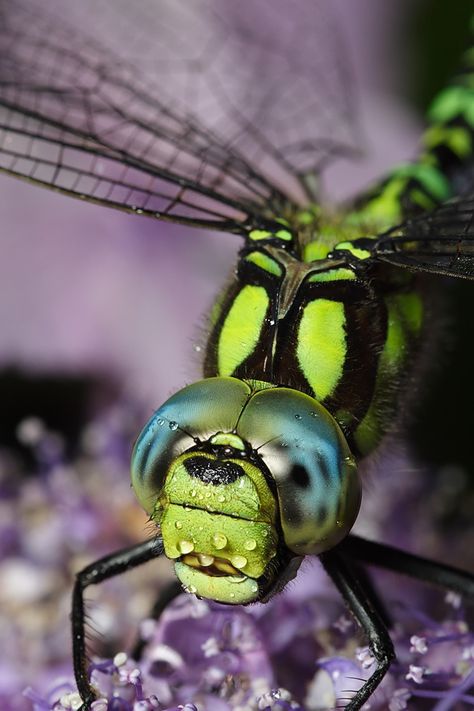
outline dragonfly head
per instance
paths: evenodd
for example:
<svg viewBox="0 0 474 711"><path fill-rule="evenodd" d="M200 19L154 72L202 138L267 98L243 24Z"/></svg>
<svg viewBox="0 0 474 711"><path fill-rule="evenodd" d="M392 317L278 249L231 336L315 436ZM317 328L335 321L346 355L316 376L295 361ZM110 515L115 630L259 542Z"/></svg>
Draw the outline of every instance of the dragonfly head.
<svg viewBox="0 0 474 711"><path fill-rule="evenodd" d="M176 393L153 415L137 440L132 457L132 483L139 501L161 529L166 555L174 561L176 573L186 589L200 596L231 604L244 604L265 599L284 586L294 575L304 555L322 553L340 542L352 527L360 506L360 485L353 457L337 423L322 405L312 398L295 390L225 377L217 377L200 381Z"/></svg>

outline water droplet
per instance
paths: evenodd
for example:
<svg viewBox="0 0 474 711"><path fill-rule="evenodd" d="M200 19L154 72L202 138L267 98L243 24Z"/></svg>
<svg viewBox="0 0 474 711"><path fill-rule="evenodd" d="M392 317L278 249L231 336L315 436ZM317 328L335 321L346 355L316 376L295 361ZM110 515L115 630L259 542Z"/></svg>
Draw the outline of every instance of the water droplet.
<svg viewBox="0 0 474 711"><path fill-rule="evenodd" d="M200 345L195 344L193 348L194 348L194 351L198 353L201 352L202 349Z"/></svg>
<svg viewBox="0 0 474 711"><path fill-rule="evenodd" d="M244 568L247 565L248 561L246 557L237 555L232 558L231 561L232 564L235 568L240 569Z"/></svg>
<svg viewBox="0 0 474 711"><path fill-rule="evenodd" d="M253 550L257 547L257 543L255 539L251 538L246 540L244 544L244 548L248 551L252 551Z"/></svg>
<svg viewBox="0 0 474 711"><path fill-rule="evenodd" d="M191 553L194 549L194 545L192 541L185 540L181 540L180 542L179 540L177 547L181 554L185 555L186 554Z"/></svg>
<svg viewBox="0 0 474 711"><path fill-rule="evenodd" d="M295 419L300 420L302 419L302 416L299 414L295 414Z"/></svg>
<svg viewBox="0 0 474 711"><path fill-rule="evenodd" d="M230 596L231 598L235 598L235 593L230 593Z"/></svg>
<svg viewBox="0 0 474 711"><path fill-rule="evenodd" d="M318 413L314 411L311 411L310 414L310 416L316 418L318 417Z"/></svg>
<svg viewBox="0 0 474 711"><path fill-rule="evenodd" d="M177 520L175 523L175 528L178 529L182 529L183 525L181 521Z"/></svg>
<svg viewBox="0 0 474 711"><path fill-rule="evenodd" d="M272 326L276 325L275 324L275 320L274 319L270 319L269 321L269 325Z"/></svg>
<svg viewBox="0 0 474 711"><path fill-rule="evenodd" d="M173 421L170 421L169 424L169 429L173 431L175 431L177 430L179 426L177 422Z"/></svg>
<svg viewBox="0 0 474 711"><path fill-rule="evenodd" d="M220 503L224 503L226 499L226 497L222 494L218 496L218 500Z"/></svg>
<svg viewBox="0 0 474 711"><path fill-rule="evenodd" d="M199 554L198 557L200 563L203 567L207 567L213 564L214 560L213 556L203 554Z"/></svg>
<svg viewBox="0 0 474 711"><path fill-rule="evenodd" d="M195 498L197 493L195 489L192 489L190 492L191 497Z"/></svg>
<svg viewBox="0 0 474 711"><path fill-rule="evenodd" d="M211 498L212 495L211 492L207 492L206 494L206 498L209 498L207 499Z"/></svg>
<svg viewBox="0 0 474 711"><path fill-rule="evenodd" d="M157 424L161 426L163 426L165 424L165 420L161 418L157 420Z"/></svg>
<svg viewBox="0 0 474 711"><path fill-rule="evenodd" d="M197 588L193 585L189 585L187 588L187 592L191 594L195 594L197 592Z"/></svg>
<svg viewBox="0 0 474 711"><path fill-rule="evenodd" d="M226 536L222 533L216 532L212 537L212 542L215 548L219 550L225 548L228 542L228 540Z"/></svg>

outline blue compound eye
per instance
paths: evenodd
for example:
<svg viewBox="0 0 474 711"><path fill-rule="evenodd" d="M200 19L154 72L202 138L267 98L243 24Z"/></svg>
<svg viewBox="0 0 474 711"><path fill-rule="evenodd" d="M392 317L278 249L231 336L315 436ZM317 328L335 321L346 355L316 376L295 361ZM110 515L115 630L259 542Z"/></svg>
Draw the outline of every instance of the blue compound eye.
<svg viewBox="0 0 474 711"><path fill-rule="evenodd" d="M263 493L266 477L274 482L281 528L287 548L298 555L318 554L334 546L345 537L354 524L360 507L361 489L354 460L339 426L323 406L311 397L291 389L254 384L253 387L239 379L218 377L203 380L185 388L170 398L152 417L137 440L132 457L132 484L138 499L148 513L155 514L169 503L169 494L163 494L168 476L173 472L174 482L187 480L184 473L176 474L176 466L197 443L218 443L216 439L233 447L232 438L248 447L263 464L259 477L254 476L252 484L255 508L250 513L233 493L234 508L230 512L234 517L241 514L239 507L244 510L243 518L249 517L256 522L269 518L270 505ZM195 487L196 476L191 485L172 495L187 498ZM219 472L216 463L211 460L200 464ZM196 500L187 503L196 505Z"/></svg>
<svg viewBox="0 0 474 711"><path fill-rule="evenodd" d="M231 432L235 426L241 412L251 393L251 388L242 381L232 378L215 377L200 381L186 387L175 394L156 411L145 426L138 438L133 451L131 465L131 479L135 494L143 508L150 514L155 510L156 504L164 485L166 477L174 461L184 452L195 445L196 440L205 441L218 432Z"/></svg>
<svg viewBox="0 0 474 711"><path fill-rule="evenodd" d="M345 537L354 524L360 507L361 487L354 460L339 426L323 406L312 398L302 393L286 388L274 388L258 392L251 399L242 415L238 429L239 435L251 443L262 458L276 483L282 530L287 547L294 552L301 555L322 553L335 545Z"/></svg>

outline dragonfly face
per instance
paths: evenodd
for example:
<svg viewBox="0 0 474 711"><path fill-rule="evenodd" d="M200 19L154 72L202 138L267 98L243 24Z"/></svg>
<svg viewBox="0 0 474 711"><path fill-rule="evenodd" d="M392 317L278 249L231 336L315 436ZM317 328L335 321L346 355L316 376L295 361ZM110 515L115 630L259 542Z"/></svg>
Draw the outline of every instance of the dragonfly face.
<svg viewBox="0 0 474 711"><path fill-rule="evenodd" d="M176 574L188 590L204 597L231 604L243 604L264 599L285 585L295 572L303 555L321 553L337 544L350 530L358 513L360 501L360 485L353 457L338 425L322 405L312 398L295 390L231 378L218 377L204 380L185 388L169 399L153 416L137 440L132 459L132 483L138 498L154 522L160 523L166 555L175 561Z"/></svg>

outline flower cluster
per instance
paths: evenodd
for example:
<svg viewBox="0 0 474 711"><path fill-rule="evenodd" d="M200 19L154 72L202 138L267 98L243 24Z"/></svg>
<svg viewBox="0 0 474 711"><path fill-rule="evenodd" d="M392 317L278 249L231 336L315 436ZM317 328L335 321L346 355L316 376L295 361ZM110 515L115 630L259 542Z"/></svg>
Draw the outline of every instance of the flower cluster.
<svg viewBox="0 0 474 711"><path fill-rule="evenodd" d="M307 711L343 708L376 666L366 641L316 561L307 561L289 589L268 603L247 608L222 606L186 594L178 596L157 621L148 617L154 598L170 578L167 561L157 561L98 588L98 601L89 605L91 635L96 638L90 661L90 676L97 693L93 711L284 711L292 709ZM68 624L70 597L74 571L93 559L145 537L146 518L134 503L128 480L128 446L135 423L128 407L117 408L86 428L75 458L66 458L60 440L34 420L24 423L18 434L36 453L37 469L26 477L13 476L18 465L10 454L2 455L0 473L1 494L0 505L1 578L0 601L7 614L0 630L0 665L0 708L4 711L63 711L80 708L80 699L73 681ZM470 630L463 599L450 591L439 591L384 572L373 577L392 617L397 658L381 686L365 707L374 711L401 711L405 709L466 710L474 707L474 633ZM403 506L404 495L413 501L413 473L400 453L387 458L391 472L397 471L397 490L389 488L394 477L382 479L366 497L371 536L410 546L419 537L430 541L428 555L443 554L447 531L439 536L434 516L440 505L430 491L424 517L415 516L410 530L406 518L411 505ZM138 634L142 642L138 660L123 650L132 650ZM462 543L453 537L453 559L462 558ZM420 471L418 495L428 488L428 480Z"/></svg>

